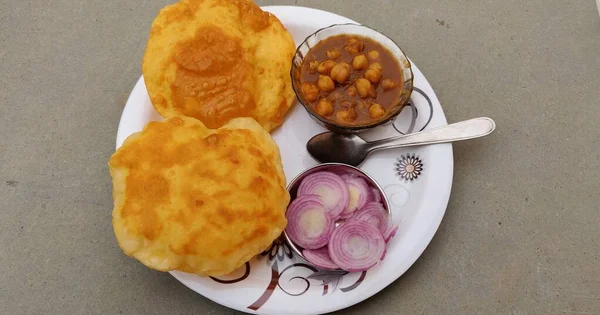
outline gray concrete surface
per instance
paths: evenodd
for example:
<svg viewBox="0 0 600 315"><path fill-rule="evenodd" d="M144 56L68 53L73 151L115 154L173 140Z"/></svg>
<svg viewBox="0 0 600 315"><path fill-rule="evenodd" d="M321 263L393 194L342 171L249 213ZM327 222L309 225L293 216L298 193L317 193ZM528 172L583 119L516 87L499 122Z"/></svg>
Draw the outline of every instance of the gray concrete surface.
<svg viewBox="0 0 600 315"><path fill-rule="evenodd" d="M600 314L600 93L600 18L593 0L377 1L297 1L258 1L262 4L295 4L333 11L382 30L398 41L434 86L450 122L483 115L495 118L499 129L492 137L455 145L455 182L447 214L433 242L407 274L374 297L340 314ZM150 271L121 253L113 236L110 218L112 200L107 161L113 151L117 125L125 100L141 72L140 65L149 27L158 9L169 1L138 0L114 1L5 1L0 2L0 291L0 314L233 314L237 313L215 304L184 287L167 274Z"/></svg>

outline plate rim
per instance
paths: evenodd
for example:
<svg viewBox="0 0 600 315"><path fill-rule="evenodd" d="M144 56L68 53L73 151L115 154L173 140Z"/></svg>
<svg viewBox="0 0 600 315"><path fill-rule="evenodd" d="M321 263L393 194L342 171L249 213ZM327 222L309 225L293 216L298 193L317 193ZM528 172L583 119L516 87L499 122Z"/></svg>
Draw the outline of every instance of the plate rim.
<svg viewBox="0 0 600 315"><path fill-rule="evenodd" d="M322 314L344 309L363 302L380 292L405 274L415 263L422 255L437 233L447 210L449 201L453 186L454 170L454 157L452 143L446 144L438 144L434 146L447 146L449 151L449 173L448 175L449 187L447 191L439 196L441 211L438 212L439 219L432 221L427 230L426 236L422 238L427 241L416 243L417 247L412 253L416 257L410 263L407 268L396 276L385 277L364 294L353 300L343 306L324 307L318 314ZM268 314L264 312L268 307L255 311L250 310L244 307L230 302L233 299L222 299L215 297L205 295L197 291L177 274L173 270L168 273L189 289L216 303L231 309L246 313L255 314ZM131 91L129 95L120 117L116 135L116 150L120 147L127 136L123 137L124 132L123 127L126 123L126 114L131 109L130 102L135 102L132 98L134 91L141 88L146 89L144 81L143 74L141 74ZM328 15L333 18L339 18L347 20L353 23L359 23L351 19L333 12L304 6L282 5L275 5L271 6L260 6L264 11L293 10L298 10L305 11L305 14L316 13ZM411 61L412 65L421 73L424 80L429 86L434 94L436 100L439 101L433 88L420 69ZM443 123L447 125L447 119L440 102L441 114L443 119ZM296 24L302 24L296 21L291 21ZM296 12L299 16L304 15ZM143 88L138 86L143 84Z"/></svg>

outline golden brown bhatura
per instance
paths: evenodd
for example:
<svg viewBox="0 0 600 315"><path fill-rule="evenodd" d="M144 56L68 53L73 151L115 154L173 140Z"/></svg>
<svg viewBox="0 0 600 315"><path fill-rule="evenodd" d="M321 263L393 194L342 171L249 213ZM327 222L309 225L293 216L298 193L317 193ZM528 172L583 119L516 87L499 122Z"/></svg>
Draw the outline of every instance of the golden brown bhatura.
<svg viewBox="0 0 600 315"><path fill-rule="evenodd" d="M151 268L162 271L178 270L205 276L215 276L228 274L268 247L282 232L286 225L285 210L290 200L278 148L268 133L253 118L236 118L217 129L210 129L198 120L184 116L170 118L160 122L151 122L141 131L130 136L111 158L109 163L113 184L113 227L119 245L124 252Z"/></svg>
<svg viewBox="0 0 600 315"><path fill-rule="evenodd" d="M164 117L184 115L199 119L210 128L217 128L237 117L252 117L269 132L282 123L285 115L295 100L289 73L295 48L294 41L289 33L275 16L262 10L251 0L182 0L161 10L153 23L143 61L143 75L150 98L156 110Z"/></svg>

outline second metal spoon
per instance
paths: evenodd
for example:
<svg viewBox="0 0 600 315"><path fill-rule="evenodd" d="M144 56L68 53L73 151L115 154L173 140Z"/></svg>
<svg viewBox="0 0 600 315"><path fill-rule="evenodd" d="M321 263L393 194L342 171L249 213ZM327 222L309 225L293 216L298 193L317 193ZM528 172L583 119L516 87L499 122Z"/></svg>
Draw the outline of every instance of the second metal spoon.
<svg viewBox="0 0 600 315"><path fill-rule="evenodd" d="M476 138L488 135L495 130L495 123L492 119L485 117L480 117L420 132L410 134L403 136L390 138L369 142L364 140L357 135L351 134L340 134L331 132L327 132L319 134L310 139L307 144L307 149L310 155L318 161L324 163L332 162L343 163L355 166L359 166L367 157L371 152L384 149L452 142Z"/></svg>

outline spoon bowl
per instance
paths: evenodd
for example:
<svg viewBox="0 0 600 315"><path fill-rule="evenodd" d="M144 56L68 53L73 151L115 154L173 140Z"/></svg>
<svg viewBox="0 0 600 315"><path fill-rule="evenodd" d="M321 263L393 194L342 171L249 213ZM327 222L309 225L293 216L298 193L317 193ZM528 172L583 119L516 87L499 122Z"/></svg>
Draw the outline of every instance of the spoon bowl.
<svg viewBox="0 0 600 315"><path fill-rule="evenodd" d="M307 150L314 159L322 163L342 163L357 166L361 164L367 157L369 153L369 143L364 140L355 134L340 134L332 132L327 132L316 135L307 142Z"/></svg>

